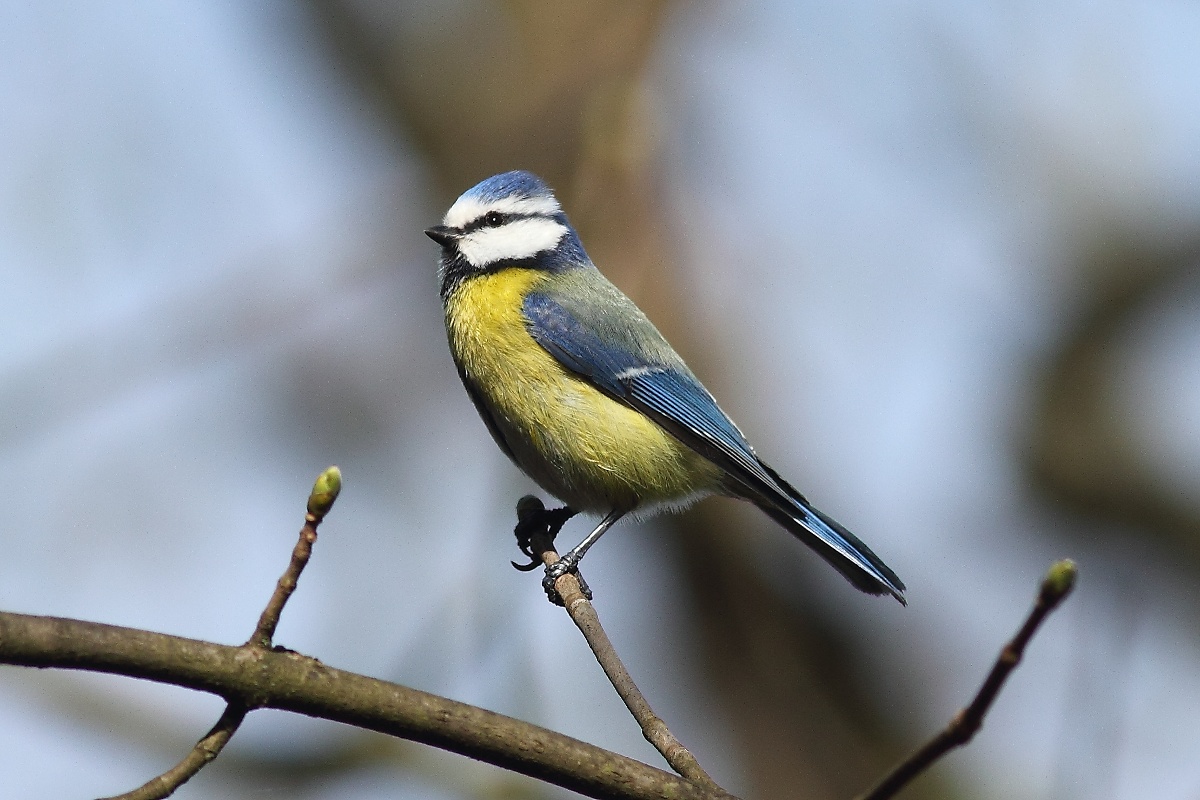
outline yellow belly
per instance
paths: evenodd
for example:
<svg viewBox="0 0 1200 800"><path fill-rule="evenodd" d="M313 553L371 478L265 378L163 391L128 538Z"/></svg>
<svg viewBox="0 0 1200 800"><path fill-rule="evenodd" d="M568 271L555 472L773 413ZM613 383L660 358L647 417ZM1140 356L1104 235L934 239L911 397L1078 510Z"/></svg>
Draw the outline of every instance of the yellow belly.
<svg viewBox="0 0 1200 800"><path fill-rule="evenodd" d="M564 368L529 336L521 310L524 295L547 275L533 270L510 269L466 279L446 301L446 320L451 353L476 389L519 467L548 491L576 510L606 513L615 508L629 511L648 506L664 504L680 505L719 488L719 470L642 414L614 400Z"/></svg>

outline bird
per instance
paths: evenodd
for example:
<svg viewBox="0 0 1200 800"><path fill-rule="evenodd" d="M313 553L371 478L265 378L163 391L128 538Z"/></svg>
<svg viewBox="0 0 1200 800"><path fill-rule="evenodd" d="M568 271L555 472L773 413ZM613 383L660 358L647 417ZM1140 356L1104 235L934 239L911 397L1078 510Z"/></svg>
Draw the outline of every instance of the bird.
<svg viewBox="0 0 1200 800"><path fill-rule="evenodd" d="M543 489L565 503L563 520L579 512L603 516L598 526L548 570L547 581L576 568L584 553L615 523L628 514L638 519L665 510L680 510L705 496L721 495L749 501L818 554L862 592L890 596L906 605L904 583L866 544L813 505L758 456L741 431L643 312L595 267L549 185L529 171L517 170L491 176L460 195L439 224L423 232L441 247L438 275L449 348L465 389L500 450Z"/></svg>

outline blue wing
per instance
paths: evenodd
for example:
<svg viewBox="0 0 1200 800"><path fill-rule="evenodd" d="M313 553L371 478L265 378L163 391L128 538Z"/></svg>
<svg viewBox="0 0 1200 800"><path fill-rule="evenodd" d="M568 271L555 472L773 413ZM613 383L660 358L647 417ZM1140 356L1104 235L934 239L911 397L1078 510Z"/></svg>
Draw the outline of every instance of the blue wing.
<svg viewBox="0 0 1200 800"><path fill-rule="evenodd" d="M602 290L604 305L581 301L577 292L566 296L534 291L527 296L522 307L530 335L561 364L612 397L648 415L672 435L725 471L732 491L752 501L820 553L859 588L872 593L891 593L903 602L904 584L868 547L840 525L811 506L805 498L758 458L744 436L636 306L605 281ZM628 323L622 326L613 325L614 318Z"/></svg>
<svg viewBox="0 0 1200 800"><path fill-rule="evenodd" d="M564 366L587 379L607 394L650 415L682 441L719 464L730 458L744 470L761 473L758 478L770 482L745 438L706 390L673 352L645 346L633 337L603 338L555 299L543 293L532 293L525 299L523 309L531 336ZM651 326L658 340L650 344L666 344Z"/></svg>

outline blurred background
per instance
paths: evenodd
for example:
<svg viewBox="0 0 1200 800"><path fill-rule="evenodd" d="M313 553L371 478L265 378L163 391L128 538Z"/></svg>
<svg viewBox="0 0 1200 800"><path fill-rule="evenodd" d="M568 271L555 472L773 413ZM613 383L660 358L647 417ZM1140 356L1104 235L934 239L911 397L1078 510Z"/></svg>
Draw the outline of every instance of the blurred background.
<svg viewBox="0 0 1200 800"><path fill-rule="evenodd" d="M544 601L537 577L511 569L515 499L534 488L496 449L463 392L445 348L432 244L421 235L465 188L500 170L531 168L554 186L595 262L655 320L774 467L877 550L908 584L910 607L861 595L753 508L711 499L681 517L622 525L589 555L586 571L607 628L652 704L721 784L750 798L850 798L941 725L968 699L1025 613L1046 566L1067 554L1081 565L1079 590L1035 641L978 738L909 789L906 798L1200 798L1200 42L1200 6L1178 2L619 2L0 3L0 453L6 477L0 537L0 609L108 622L229 643L243 642L287 561L313 477L336 462L347 481L276 640L328 663L493 708L659 765L564 614ZM0 667L0 795L77 798L126 791L173 764L221 713L216 698L119 678ZM176 795L182 798L555 798L567 793L434 750L278 712L255 712L221 758Z"/></svg>

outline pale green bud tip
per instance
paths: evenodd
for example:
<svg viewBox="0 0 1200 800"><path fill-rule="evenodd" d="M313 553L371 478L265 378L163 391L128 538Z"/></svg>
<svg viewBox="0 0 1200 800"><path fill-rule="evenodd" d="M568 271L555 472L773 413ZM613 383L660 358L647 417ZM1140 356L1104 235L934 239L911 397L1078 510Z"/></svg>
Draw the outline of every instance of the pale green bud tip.
<svg viewBox="0 0 1200 800"><path fill-rule="evenodd" d="M1058 603L1070 593L1074 586L1078 572L1075 562L1069 559L1063 559L1053 564L1048 571L1044 579L1041 590L1041 594L1044 601L1052 603Z"/></svg>
<svg viewBox="0 0 1200 800"><path fill-rule="evenodd" d="M328 513L341 490L342 480L340 469L336 466L331 466L321 473L315 482L309 497L307 507L309 513L321 518Z"/></svg>

